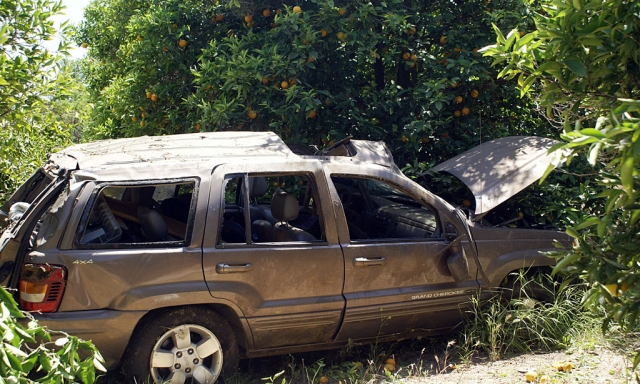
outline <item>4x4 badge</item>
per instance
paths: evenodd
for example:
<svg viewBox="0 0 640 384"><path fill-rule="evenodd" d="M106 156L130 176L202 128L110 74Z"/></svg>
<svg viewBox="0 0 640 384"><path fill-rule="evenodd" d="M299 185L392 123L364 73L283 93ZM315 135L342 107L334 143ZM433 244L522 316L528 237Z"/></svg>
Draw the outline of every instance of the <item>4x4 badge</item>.
<svg viewBox="0 0 640 384"><path fill-rule="evenodd" d="M72 263L75 264L93 264L93 260L91 259L87 260L76 260Z"/></svg>

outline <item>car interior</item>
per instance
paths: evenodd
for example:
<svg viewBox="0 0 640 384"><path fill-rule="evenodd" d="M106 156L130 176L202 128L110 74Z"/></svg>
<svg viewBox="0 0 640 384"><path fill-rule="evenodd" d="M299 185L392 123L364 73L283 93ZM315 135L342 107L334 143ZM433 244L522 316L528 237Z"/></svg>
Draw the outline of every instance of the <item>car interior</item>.
<svg viewBox="0 0 640 384"><path fill-rule="evenodd" d="M78 244L133 243L180 242L185 240L188 220L191 210L194 182L135 186L109 186L100 190L95 199Z"/></svg>

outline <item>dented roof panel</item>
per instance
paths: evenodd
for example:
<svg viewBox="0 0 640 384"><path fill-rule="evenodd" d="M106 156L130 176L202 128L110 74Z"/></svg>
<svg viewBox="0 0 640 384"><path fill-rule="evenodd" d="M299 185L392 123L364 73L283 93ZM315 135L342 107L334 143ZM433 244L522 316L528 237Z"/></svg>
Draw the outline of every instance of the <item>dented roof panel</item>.
<svg viewBox="0 0 640 384"><path fill-rule="evenodd" d="M275 134L271 132L210 132L165 136L145 136L134 138L130 138L106 140L72 146L52 155L50 159L57 163L69 163L68 158L72 158L77 161L78 169L95 171L130 164L154 162L205 162L220 163L217 160L233 157L245 157L276 156L281 157L295 156L283 141Z"/></svg>

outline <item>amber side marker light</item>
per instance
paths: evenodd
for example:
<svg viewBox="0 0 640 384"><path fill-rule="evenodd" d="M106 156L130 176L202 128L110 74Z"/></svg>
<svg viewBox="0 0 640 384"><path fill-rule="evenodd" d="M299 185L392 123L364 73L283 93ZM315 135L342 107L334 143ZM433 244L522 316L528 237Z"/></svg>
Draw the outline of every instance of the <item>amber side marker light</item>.
<svg viewBox="0 0 640 384"><path fill-rule="evenodd" d="M25 264L22 269L20 283L20 305L23 310L28 311L36 311L44 313L52 312L56 311L61 301L65 285L66 271L65 267L46 264Z"/></svg>

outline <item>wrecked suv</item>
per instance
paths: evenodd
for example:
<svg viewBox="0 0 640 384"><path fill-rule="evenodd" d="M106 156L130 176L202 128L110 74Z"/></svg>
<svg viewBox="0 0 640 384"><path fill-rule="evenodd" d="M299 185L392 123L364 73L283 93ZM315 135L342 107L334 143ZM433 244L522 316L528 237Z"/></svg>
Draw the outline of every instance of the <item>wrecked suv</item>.
<svg viewBox="0 0 640 384"><path fill-rule="evenodd" d="M212 383L223 373L234 370L240 357L253 357L340 347L348 342L384 341L437 333L454 328L473 295L487 299L511 271L552 265L555 261L539 252L555 249L552 242L565 236L554 231L485 226L481 219L485 213L541 176L548 164L546 153L553 141L531 137L510 137L489 142L435 168L461 177L476 195L475 212L462 212L401 174L383 143L346 139L315 155L304 148L287 145L274 133L221 132L110 140L73 146L53 155L1 208L9 217L1 239L0 283L15 290L21 309L33 312L43 325L94 341L110 368L121 365L127 375L155 381Z"/></svg>

